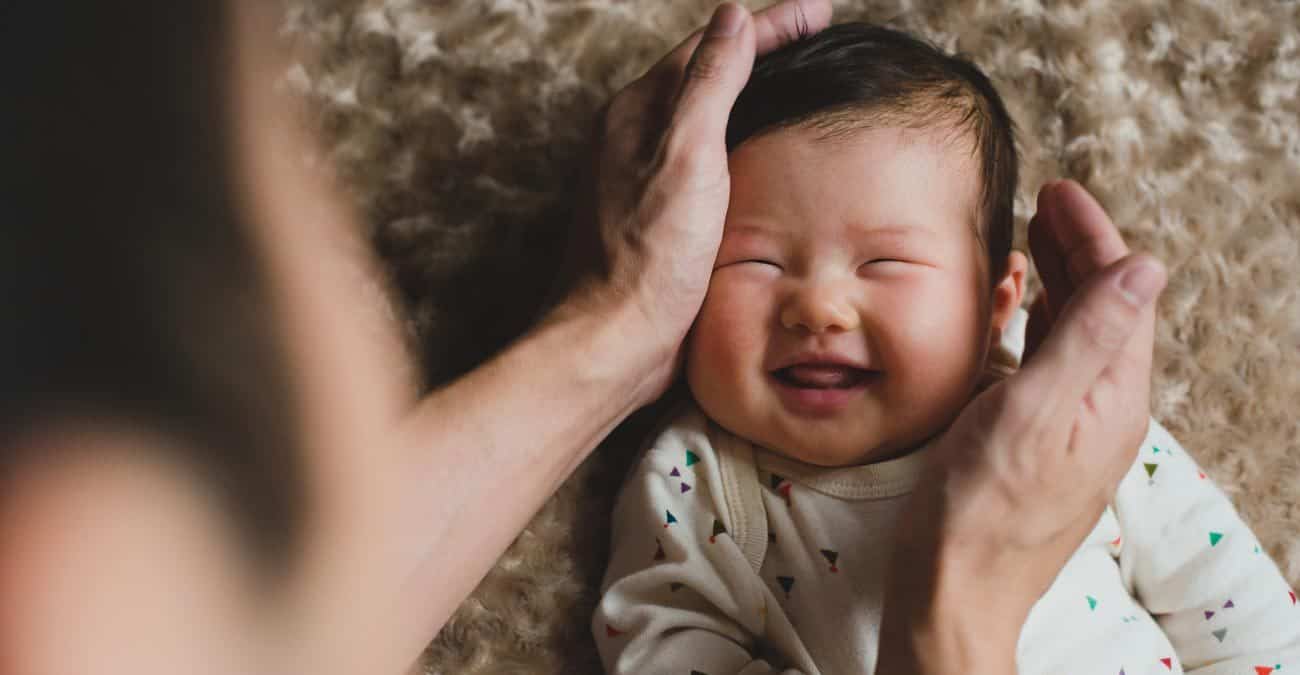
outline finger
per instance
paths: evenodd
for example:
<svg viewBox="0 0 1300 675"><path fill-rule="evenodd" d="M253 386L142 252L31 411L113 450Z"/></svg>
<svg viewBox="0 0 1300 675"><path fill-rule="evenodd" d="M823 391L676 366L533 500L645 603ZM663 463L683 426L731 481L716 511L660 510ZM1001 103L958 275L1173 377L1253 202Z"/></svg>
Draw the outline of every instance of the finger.
<svg viewBox="0 0 1300 675"><path fill-rule="evenodd" d="M1025 399L1039 402L1049 414L1044 419L1067 415L1072 418L1083 398L1104 370L1123 354L1130 339L1142 326L1143 313L1150 311L1151 303L1166 283L1166 272L1158 260L1146 254L1138 254L1123 258L1096 274L1080 288L1066 304L1032 359L1022 369L1011 386L1023 387Z"/></svg>
<svg viewBox="0 0 1300 675"><path fill-rule="evenodd" d="M1135 330L1117 357L1102 373L1095 385L1093 394L1108 389L1112 392L1111 397L1116 400L1115 411L1143 411L1141 415L1130 415L1132 422L1138 426L1134 429L1138 442L1145 433L1147 417L1146 411L1150 408L1151 365L1153 358L1156 303L1151 303L1140 312Z"/></svg>
<svg viewBox="0 0 1300 675"><path fill-rule="evenodd" d="M1031 304L1025 332L1025 343L1021 359L1022 364L1028 362L1037 351L1046 335L1051 323L1048 312L1045 292L1040 292Z"/></svg>
<svg viewBox="0 0 1300 675"><path fill-rule="evenodd" d="M831 23L832 7L829 0L784 0L753 14L753 21L756 38L755 55L766 54L794 41L821 31ZM706 29L700 28L661 59L647 74L646 79L658 80L667 79L663 86L671 87L669 91L675 90Z"/></svg>
<svg viewBox="0 0 1300 675"><path fill-rule="evenodd" d="M1105 211L1087 190L1074 181L1066 180L1055 184L1048 200L1048 211L1052 216L1049 229L1055 236L1049 237L1059 247L1066 279L1058 285L1071 294L1079 285L1102 269L1129 254L1129 248ZM1121 351L1101 376L1111 385L1138 397L1134 403L1146 409L1154 335L1155 307L1154 302L1139 313L1136 329ZM1052 296L1049 290L1048 301L1054 319L1058 318L1061 305L1068 300L1068 296Z"/></svg>
<svg viewBox="0 0 1300 675"><path fill-rule="evenodd" d="M669 125L669 144L677 137L682 147L691 148L723 143L728 118L735 101L750 76L754 58L754 36L752 19L747 10L730 2L720 5L693 54L674 105Z"/></svg>
<svg viewBox="0 0 1300 675"><path fill-rule="evenodd" d="M599 131L598 157L609 166L625 166L632 165L651 151L659 136L665 123L668 109L667 97L646 88L633 86L623 90L610 102L602 116Z"/></svg>
<svg viewBox="0 0 1300 675"><path fill-rule="evenodd" d="M1065 269L1064 257L1055 239L1050 233L1046 222L1051 216L1046 207L1045 201L1051 198L1045 196L1052 186L1046 185L1039 192L1039 211L1030 220L1027 226L1027 234L1032 259L1043 287L1043 291L1039 297L1043 302L1048 326L1053 323L1059 313L1059 308L1067 300L1074 290Z"/></svg>
<svg viewBox="0 0 1300 675"><path fill-rule="evenodd" d="M829 0L788 0L770 6L755 14L754 19L756 35L756 53L760 56L803 38L817 33L829 26L833 8Z"/></svg>
<svg viewBox="0 0 1300 675"><path fill-rule="evenodd" d="M1046 205L1051 216L1047 221L1048 229L1064 257L1065 267L1071 281L1077 286L1097 272L1129 254L1129 248L1105 211L1087 190L1073 180L1063 180L1055 184L1049 194Z"/></svg>

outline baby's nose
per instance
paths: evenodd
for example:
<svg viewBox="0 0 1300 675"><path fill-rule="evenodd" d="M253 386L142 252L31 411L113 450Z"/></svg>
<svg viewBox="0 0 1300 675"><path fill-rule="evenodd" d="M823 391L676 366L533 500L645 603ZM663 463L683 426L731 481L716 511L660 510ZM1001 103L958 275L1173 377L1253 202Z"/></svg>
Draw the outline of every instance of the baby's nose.
<svg viewBox="0 0 1300 675"><path fill-rule="evenodd" d="M818 285L806 287L791 295L782 308L780 314L781 323L785 328L793 330L801 328L814 333L856 330L860 324L859 314L846 295L836 291L832 285Z"/></svg>

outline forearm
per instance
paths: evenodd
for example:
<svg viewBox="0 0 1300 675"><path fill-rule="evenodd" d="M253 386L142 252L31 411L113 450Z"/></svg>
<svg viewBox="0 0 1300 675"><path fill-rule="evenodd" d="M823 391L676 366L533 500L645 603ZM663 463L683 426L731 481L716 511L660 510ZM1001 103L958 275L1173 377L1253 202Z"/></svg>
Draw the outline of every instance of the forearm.
<svg viewBox="0 0 1300 675"><path fill-rule="evenodd" d="M407 644L396 649L414 656L471 591L536 512L591 451L622 420L650 396L651 374L662 370L671 352L642 347L623 327L636 325L622 309L609 312L567 312L561 319L548 321L487 363L448 387L427 396L407 419L401 435L400 493L406 496L393 515L408 522L391 524L395 532L407 533L408 547L396 552L404 582L397 626Z"/></svg>

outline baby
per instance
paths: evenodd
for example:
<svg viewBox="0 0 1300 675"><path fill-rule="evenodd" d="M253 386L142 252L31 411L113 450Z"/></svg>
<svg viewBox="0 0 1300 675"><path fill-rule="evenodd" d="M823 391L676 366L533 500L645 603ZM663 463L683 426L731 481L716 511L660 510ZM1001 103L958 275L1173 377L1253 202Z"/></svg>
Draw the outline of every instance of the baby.
<svg viewBox="0 0 1300 675"><path fill-rule="evenodd" d="M725 232L704 305L692 330L685 371L693 401L674 412L627 479L614 512L612 554L592 628L609 673L711 675L872 673L895 525L920 474L927 447L982 388L1013 371L1023 345L1025 255L1011 249L1017 164L1012 122L993 86L977 68L896 31L859 24L842 24L760 59L727 127L732 190ZM1152 421L1137 460L1101 520L1029 615L1016 652L1021 673L1203 673L1257 675L1300 669L1300 606L1280 573L1228 502L1164 428Z"/></svg>

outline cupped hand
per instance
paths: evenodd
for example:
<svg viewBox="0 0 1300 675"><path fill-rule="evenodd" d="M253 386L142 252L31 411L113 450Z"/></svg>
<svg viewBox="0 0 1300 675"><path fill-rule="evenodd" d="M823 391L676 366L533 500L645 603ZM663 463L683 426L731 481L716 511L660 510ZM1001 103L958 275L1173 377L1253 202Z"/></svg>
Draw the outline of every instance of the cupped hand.
<svg viewBox="0 0 1300 675"><path fill-rule="evenodd" d="M579 207L578 228L570 254L579 278L559 311L598 312L615 317L626 325L629 345L634 343L657 364L642 397L649 403L666 389L680 363L681 345L702 303L722 235L730 188L725 133L733 103L748 80L755 57L829 26L831 6L828 0L785 0L754 14L730 2L719 6L708 27L694 33L638 79L614 96L603 112L583 190L585 203Z"/></svg>
<svg viewBox="0 0 1300 675"><path fill-rule="evenodd" d="M1155 299L1167 280L1163 266L1149 255L1131 253L1105 212L1080 185L1064 180L1043 187L1029 229L1029 243L1045 289L1032 308L1022 369L978 395L933 445L930 479L920 485L901 528L882 641L882 673L900 667L900 652L922 660L922 652L966 654L963 668L991 662L999 664L979 672L1014 668L1014 648L1025 617L1096 523L1134 459L1147 429ZM901 667L919 672L940 672L956 664L927 669L913 661ZM950 598L958 583L963 599Z"/></svg>

